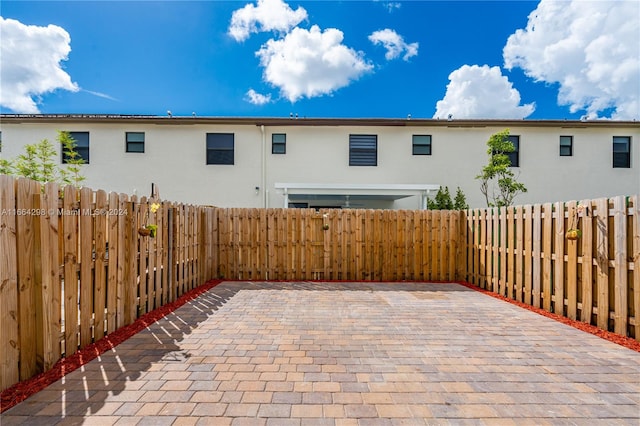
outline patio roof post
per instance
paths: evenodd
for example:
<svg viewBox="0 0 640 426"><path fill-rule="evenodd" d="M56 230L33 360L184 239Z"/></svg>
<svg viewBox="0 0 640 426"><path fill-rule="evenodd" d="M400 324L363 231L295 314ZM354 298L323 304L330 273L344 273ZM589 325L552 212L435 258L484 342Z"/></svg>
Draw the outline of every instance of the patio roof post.
<svg viewBox="0 0 640 426"><path fill-rule="evenodd" d="M285 209L289 207L288 189L288 188L285 187L284 190L284 207Z"/></svg>

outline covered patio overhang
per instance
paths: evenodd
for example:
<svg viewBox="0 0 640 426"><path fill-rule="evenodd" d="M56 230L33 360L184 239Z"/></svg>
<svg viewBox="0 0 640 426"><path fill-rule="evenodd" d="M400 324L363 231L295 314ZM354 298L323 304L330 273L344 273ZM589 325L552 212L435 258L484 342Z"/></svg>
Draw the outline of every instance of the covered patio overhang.
<svg viewBox="0 0 640 426"><path fill-rule="evenodd" d="M420 197L420 209L427 209L427 199L431 193L435 194L439 189L441 185L431 184L334 184L312 183L275 183L274 188L284 195L284 208L288 208L291 203L306 203L315 202L334 203L346 208L352 207L363 201L393 201L414 196Z"/></svg>

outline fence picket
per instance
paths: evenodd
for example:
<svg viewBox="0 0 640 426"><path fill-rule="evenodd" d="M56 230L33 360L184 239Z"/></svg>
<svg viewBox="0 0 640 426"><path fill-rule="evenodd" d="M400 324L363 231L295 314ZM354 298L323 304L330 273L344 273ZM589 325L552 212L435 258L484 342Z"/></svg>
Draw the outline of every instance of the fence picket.
<svg viewBox="0 0 640 426"><path fill-rule="evenodd" d="M69 356L75 353L78 348L78 246L77 220L78 218L77 211L77 189L68 185L64 190L62 222L63 220L64 238L64 306L65 356Z"/></svg>
<svg viewBox="0 0 640 426"><path fill-rule="evenodd" d="M517 206L515 209L515 255L515 293L516 291L515 299L520 302L523 302L524 287L523 278L524 246L525 242L524 227L524 213L523 206Z"/></svg>
<svg viewBox="0 0 640 426"><path fill-rule="evenodd" d="M632 299L634 318L634 333L636 340L640 340L640 196L633 196L631 199L632 206L631 211L631 226L633 230L629 234L632 239L632 246L633 254L631 258L633 262L634 269L633 274L633 301Z"/></svg>
<svg viewBox="0 0 640 426"><path fill-rule="evenodd" d="M625 335L627 331L627 320L628 298L627 275L628 271L627 262L627 208L625 196L618 196L613 199L614 204L613 208L614 226L613 238L614 250L613 260L614 264L614 332L621 335Z"/></svg>
<svg viewBox="0 0 640 426"><path fill-rule="evenodd" d="M523 221L524 231L524 247L523 251L524 261L524 289L523 302L529 305L533 305L532 293L533 271L532 272L533 262L533 215L533 211L531 205L526 205L523 209L524 223Z"/></svg>
<svg viewBox="0 0 640 426"><path fill-rule="evenodd" d="M543 233L542 238L543 256L542 289L543 308L550 312L552 308L553 286L552 263L553 223L553 206L550 202L543 205Z"/></svg>
<svg viewBox="0 0 640 426"><path fill-rule="evenodd" d="M35 210L34 202L34 195L40 195L40 184L26 179L18 179L17 184L16 209L17 214L16 227L18 233L17 244L18 284L18 307L25 306L32 307L36 306L36 278L35 259L38 249L36 245L40 243L36 240L35 217L31 212ZM37 336L38 328L36 317L36 309L19 309L19 323L20 375L21 379L30 377L41 370L37 363L38 348L37 343L41 336Z"/></svg>
<svg viewBox="0 0 640 426"><path fill-rule="evenodd" d="M141 313L152 311L157 307L155 303L156 291L156 249L160 236L159 231L161 226L158 226L155 237L148 239L146 243L146 258L147 262L146 267L146 304L142 305L143 309ZM157 214L150 211L151 207L148 207L149 215L148 219L150 224L158 225ZM150 206L158 202L157 200L150 198L148 201Z"/></svg>
<svg viewBox="0 0 640 426"><path fill-rule="evenodd" d="M60 335L62 330L61 309L61 285L59 269L60 262L59 257L59 225L57 212L58 208L59 190L58 185L54 183L49 183L45 185L42 197L37 196L40 201L39 226L40 248L39 261L41 265L40 287L39 291L41 295L39 304L42 314L40 323L42 327L42 343L43 371L49 370L61 356Z"/></svg>
<svg viewBox="0 0 640 426"><path fill-rule="evenodd" d="M476 225L478 230L479 244L479 250L475 250L477 259L475 261L474 271L477 271L474 275L478 281L481 288L486 288L486 278L490 275L487 270L487 260L489 257L487 240L489 231L489 225L490 221L487 220L487 210L481 210L476 212L478 219L476 219Z"/></svg>
<svg viewBox="0 0 640 426"><path fill-rule="evenodd" d="M554 204L555 215L554 220L554 237L553 248L554 252L553 269L554 273L553 278L553 296L551 299L553 302L553 312L560 315L564 315L564 292L565 270L564 254L565 250L565 211L563 203L559 202Z"/></svg>
<svg viewBox="0 0 640 426"><path fill-rule="evenodd" d="M506 284L506 296L512 299L515 299L515 240L514 236L515 230L515 213L513 207L507 207L507 226L503 231L506 235L505 255L507 267Z"/></svg>
<svg viewBox="0 0 640 426"><path fill-rule="evenodd" d="M139 242L138 258L139 270L139 314L141 315L147 312L148 297L149 291L147 286L148 252L149 241L153 239L149 237L140 236L136 233L135 235ZM140 200L138 211L138 227L144 227L151 223L149 219L150 212L146 197L142 196Z"/></svg>
<svg viewBox="0 0 640 426"><path fill-rule="evenodd" d="M107 195L105 191L100 190L96 192L96 199L95 210L92 212L95 219L95 261L94 284L94 338L96 341L105 336L105 311L107 307L106 300L107 276L107 252L108 230L107 224L108 204Z"/></svg>
<svg viewBox="0 0 640 426"><path fill-rule="evenodd" d="M138 292L137 283L137 273L136 264L138 249L138 237L137 230L139 226L137 219L138 203L137 195L133 195L130 200L124 207L127 212L124 223L124 252L125 260L123 280L124 325L130 325L137 317L138 304L137 297Z"/></svg>
<svg viewBox="0 0 640 426"><path fill-rule="evenodd" d="M92 324L94 315L94 279L92 275L93 271L94 237L93 232L93 218L91 214L93 199L93 191L89 188L81 188L80 193L79 236L80 250L79 254L80 264L80 298L79 302L80 310L80 347L84 347L92 342L93 332Z"/></svg>
<svg viewBox="0 0 640 426"><path fill-rule="evenodd" d="M578 286L577 288L578 278L578 258L577 254L578 250L578 240L568 240L567 245L566 282L567 296L567 317L575 320L577 317L578 300L577 296ZM568 220L567 223L567 231L570 229L579 229L579 220L577 217L577 204L574 200L567 203Z"/></svg>
<svg viewBox="0 0 640 426"><path fill-rule="evenodd" d="M500 289L500 214L500 208L492 208L490 210L492 218L492 226L493 230L492 245L492 268L491 291L501 294Z"/></svg>
<svg viewBox="0 0 640 426"><path fill-rule="evenodd" d="M18 286L17 239L16 216L15 212L16 202L15 180L8 176L0 175L0 212L4 212L0 216L0 250L2 254L0 258L0 304L0 389L5 389L19 381L19 319L17 315L18 309Z"/></svg>
<svg viewBox="0 0 640 426"><path fill-rule="evenodd" d="M595 240L596 246L595 255L596 259L597 307L597 323L598 327L604 330L608 330L609 316L609 267L608 220L608 199L598 199L596 202L596 212L595 221L596 229Z"/></svg>
<svg viewBox="0 0 640 426"><path fill-rule="evenodd" d="M586 206L582 219L582 283L581 288L582 292L581 307L581 321L590 324L592 323L593 309L593 273L595 261L593 254L593 207L591 202L584 201L580 203Z"/></svg>
<svg viewBox="0 0 640 426"><path fill-rule="evenodd" d="M108 203L107 220L108 232L106 252L107 258L107 263L106 312L107 334L111 333L117 329L118 291L118 255L117 253L119 245L119 225L120 215L118 210L119 204L119 195L111 192L108 196Z"/></svg>

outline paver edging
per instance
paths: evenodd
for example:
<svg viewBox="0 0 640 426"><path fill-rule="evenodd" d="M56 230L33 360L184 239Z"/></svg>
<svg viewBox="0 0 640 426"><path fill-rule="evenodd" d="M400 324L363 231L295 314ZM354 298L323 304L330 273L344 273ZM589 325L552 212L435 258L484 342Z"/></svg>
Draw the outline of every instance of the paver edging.
<svg viewBox="0 0 640 426"><path fill-rule="evenodd" d="M459 284L471 289L498 299L507 302L562 323L612 342L640 353L640 342L634 339L601 329L593 325L579 321L570 319L561 315L544 310L507 297L479 287L473 284L463 281L456 281L455 283Z"/></svg>

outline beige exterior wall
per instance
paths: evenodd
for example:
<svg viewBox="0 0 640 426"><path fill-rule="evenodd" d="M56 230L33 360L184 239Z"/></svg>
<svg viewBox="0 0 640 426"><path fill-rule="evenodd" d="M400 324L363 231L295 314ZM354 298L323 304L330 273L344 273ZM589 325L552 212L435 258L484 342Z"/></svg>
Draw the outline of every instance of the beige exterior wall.
<svg viewBox="0 0 640 426"><path fill-rule="evenodd" d="M556 125L514 121L494 123L481 120L445 123L426 120L400 125L379 120L371 124L363 124L357 120L319 121L319 125L270 119L184 120L119 118L98 120L75 118L45 120L31 119L4 118L0 124L3 145L1 156L11 159L22 152L24 145L46 138L55 143L57 130L90 131L90 164L85 166L86 186L147 196L152 182L159 186L161 198L208 205L243 207L262 207L265 201L270 208L284 206L284 194L274 188L275 183L378 184L434 184L448 186L453 196L457 187L461 187L472 207L484 207L484 200L475 177L487 162L486 143L491 134L509 128L512 135L520 135L520 167L514 169L529 191L515 199L518 204L640 194L640 125L636 123L606 125L577 122L560 123ZM378 139L378 162L376 167L349 167L349 134L376 134ZM235 133L235 165L206 165L206 133ZM631 136L631 168L612 168L612 136ZM383 201L360 204L353 207L392 208L420 208L420 197L414 196L393 202ZM414 134L432 134L432 156L412 156L412 138ZM145 132L145 154L125 153L125 132ZM271 136L274 132L287 134L286 154L271 154ZM573 136L573 157L559 156L559 135ZM261 124L264 124L264 160Z"/></svg>

